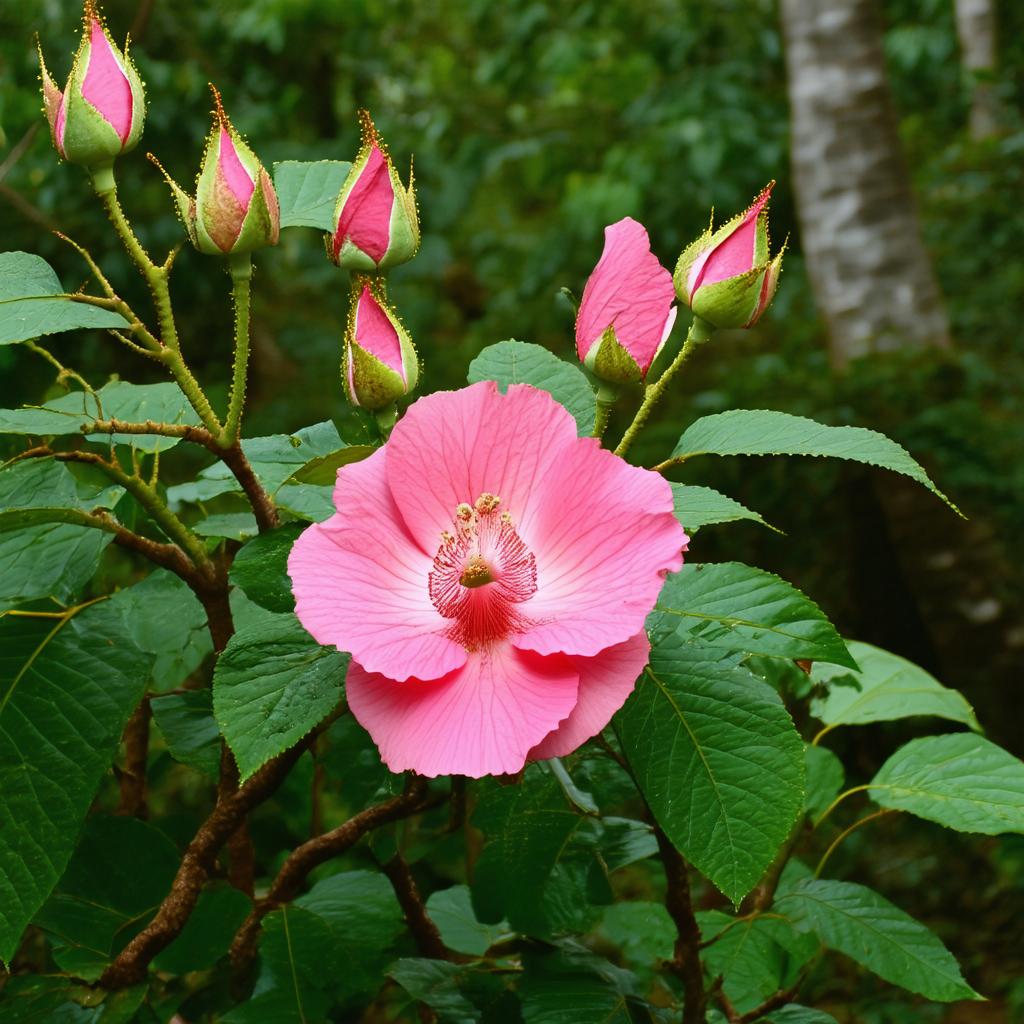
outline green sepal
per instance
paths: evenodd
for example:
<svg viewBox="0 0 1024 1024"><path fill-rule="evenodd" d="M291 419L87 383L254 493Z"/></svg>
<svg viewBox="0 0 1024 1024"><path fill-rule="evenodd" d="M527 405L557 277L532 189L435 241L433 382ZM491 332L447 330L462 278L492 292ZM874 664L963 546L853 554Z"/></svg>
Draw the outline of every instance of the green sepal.
<svg viewBox="0 0 1024 1024"><path fill-rule="evenodd" d="M267 173L261 166L256 177L256 184L242 228L236 241L231 250L231 254L251 252L256 249L276 244L279 237L279 212L276 193Z"/></svg>
<svg viewBox="0 0 1024 1024"><path fill-rule="evenodd" d="M708 228L693 242L684 249L678 260L673 273L673 281L677 295L682 302L690 305L690 295L688 287L688 279L691 268L700 256L707 252L711 246L712 232L711 224Z"/></svg>
<svg viewBox="0 0 1024 1024"><path fill-rule="evenodd" d="M717 328L741 328L749 325L757 312L765 275L768 271L767 265L761 265L745 273L711 284L700 285L690 306L695 314Z"/></svg>
<svg viewBox="0 0 1024 1024"><path fill-rule="evenodd" d="M406 262L416 256L420 243L420 234L413 179L413 169L410 163L409 185L407 189L402 185L400 178L389 157L385 154L388 161L389 172L395 198L391 214L389 246L378 266L383 269Z"/></svg>
<svg viewBox="0 0 1024 1024"><path fill-rule="evenodd" d="M196 230L196 211L194 198L178 185L155 156L150 152L147 157L161 172L171 190L179 219L182 223L191 242L195 247L199 248Z"/></svg>
<svg viewBox="0 0 1024 1024"><path fill-rule="evenodd" d="M583 364L601 380L617 384L639 382L643 377L640 367L630 353L618 340L613 326L608 326L598 341L591 345Z"/></svg>

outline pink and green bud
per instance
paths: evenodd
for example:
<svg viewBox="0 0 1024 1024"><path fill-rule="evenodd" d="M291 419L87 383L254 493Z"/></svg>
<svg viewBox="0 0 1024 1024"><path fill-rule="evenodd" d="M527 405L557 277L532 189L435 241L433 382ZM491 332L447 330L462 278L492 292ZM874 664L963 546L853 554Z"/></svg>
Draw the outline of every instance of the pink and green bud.
<svg viewBox="0 0 1024 1024"><path fill-rule="evenodd" d="M635 220L626 218L605 228L605 243L601 258L587 282L576 318L576 344L579 358L598 378L612 383L643 381L670 334L676 315L672 277L651 251L647 231Z"/></svg>
<svg viewBox="0 0 1024 1024"><path fill-rule="evenodd" d="M352 271L375 272L406 262L416 254L421 240L411 166L408 188L403 185L367 111L360 113L362 128L362 145L339 194L334 211L335 231L327 239L328 255L335 264Z"/></svg>
<svg viewBox="0 0 1024 1024"><path fill-rule="evenodd" d="M64 92L59 89L48 72L40 45L39 54L44 105L54 144L60 156L70 162L92 168L107 166L118 156L134 148L142 134L145 112L144 87L128 54L128 42L123 52L115 46L94 0L85 0L82 36Z"/></svg>
<svg viewBox="0 0 1024 1024"><path fill-rule="evenodd" d="M383 280L357 275L354 280L345 344L343 376L347 396L353 405L374 411L386 408L414 389L418 380L419 364L415 348L407 332L388 303Z"/></svg>
<svg viewBox="0 0 1024 1024"><path fill-rule="evenodd" d="M715 231L709 226L702 236L684 250L675 268L674 283L679 298L688 304L698 317L718 328L749 328L759 320L775 294L785 245L774 257L770 256L767 206L775 182L771 182L757 197L749 208Z"/></svg>
<svg viewBox="0 0 1024 1024"><path fill-rule="evenodd" d="M211 85L215 103L212 129L208 137L194 199L174 182L154 157L150 157L163 172L171 188L181 218L192 243L201 252L213 255L242 254L278 243L280 226L279 203L272 181L257 157L235 129L224 111L218 91Z"/></svg>

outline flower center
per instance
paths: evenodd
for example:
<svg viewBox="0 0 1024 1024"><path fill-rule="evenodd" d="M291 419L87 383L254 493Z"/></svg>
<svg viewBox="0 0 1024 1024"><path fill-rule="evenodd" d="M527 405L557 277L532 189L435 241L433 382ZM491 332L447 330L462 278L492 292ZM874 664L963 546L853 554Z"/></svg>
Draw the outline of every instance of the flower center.
<svg viewBox="0 0 1024 1024"><path fill-rule="evenodd" d="M452 529L444 531L428 579L429 592L432 602L442 616L452 621L446 635L472 650L527 628L529 621L516 606L528 600L537 590L536 559L518 535L509 513L500 511L501 499L485 492L471 505L462 502L455 510Z"/></svg>

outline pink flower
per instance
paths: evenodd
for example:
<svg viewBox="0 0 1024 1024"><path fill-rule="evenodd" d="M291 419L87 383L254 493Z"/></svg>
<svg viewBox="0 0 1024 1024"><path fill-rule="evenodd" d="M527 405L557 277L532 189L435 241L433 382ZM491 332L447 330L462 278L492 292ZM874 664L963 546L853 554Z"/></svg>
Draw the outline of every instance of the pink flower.
<svg viewBox="0 0 1024 1024"><path fill-rule="evenodd" d="M84 30L64 92L54 83L39 52L45 111L50 124L53 141L60 155L71 162L91 166L106 163L135 146L142 132L145 110L143 87L125 48L123 53L114 45L93 0L86 0L84 7Z"/></svg>
<svg viewBox="0 0 1024 1024"><path fill-rule="evenodd" d="M777 287L784 247L774 258L770 258L767 219L767 207L774 182L770 182L748 209L715 231L710 228L681 254L675 270L674 281L677 294L700 317L715 326L726 328L751 327L758 321L770 303Z"/></svg>
<svg viewBox="0 0 1024 1024"><path fill-rule="evenodd" d="M597 376L613 382L637 381L644 378L667 339L676 318L672 277L651 252L648 234L642 225L629 217L605 228L605 243L602 257L587 282L576 320L576 342L579 359Z"/></svg>
<svg viewBox="0 0 1024 1024"><path fill-rule="evenodd" d="M415 402L395 427L388 443L366 460L341 468L335 492L336 516L304 531L288 558L298 617L315 639L352 653L345 687L350 708L375 741L392 771L412 770L427 776L515 773L528 759L565 755L602 729L630 693L650 651L643 625L668 572L679 570L687 538L674 516L671 489L661 476L628 464L589 438L578 439L574 419L545 392L515 384L503 396L492 381L458 391L436 393Z"/></svg>
<svg viewBox="0 0 1024 1024"><path fill-rule="evenodd" d="M334 212L335 231L327 240L328 253L333 262L349 270L376 272L412 259L419 246L419 225L411 172L409 187L403 185L367 111L360 112L363 139L361 148L339 193Z"/></svg>

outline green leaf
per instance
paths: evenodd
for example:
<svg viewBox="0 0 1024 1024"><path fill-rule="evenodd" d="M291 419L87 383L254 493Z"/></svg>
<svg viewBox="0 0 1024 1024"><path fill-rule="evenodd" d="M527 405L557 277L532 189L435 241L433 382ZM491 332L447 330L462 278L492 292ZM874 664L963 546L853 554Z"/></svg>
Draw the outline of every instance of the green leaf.
<svg viewBox="0 0 1024 1024"><path fill-rule="evenodd" d="M798 883L776 900L774 909L785 916L799 930L815 933L826 946L844 954L889 982L936 1001L948 1002L979 997L963 978L956 960L932 932L869 888L856 884L830 880L810 879Z"/></svg>
<svg viewBox="0 0 1024 1024"><path fill-rule="evenodd" d="M372 455L376 448L370 445L350 445L324 456L315 458L291 475L287 482L291 484L307 484L333 487L336 482L338 470L344 466L360 461Z"/></svg>
<svg viewBox="0 0 1024 1024"><path fill-rule="evenodd" d="M211 692L205 689L188 691L152 698L151 705L154 719L166 743L171 756L178 761L196 768L211 778L218 778L221 755L220 731L213 713Z"/></svg>
<svg viewBox="0 0 1024 1024"><path fill-rule="evenodd" d="M807 745L805 749L806 783L804 810L814 820L828 808L841 791L845 780L845 773L842 763L834 753L826 748L815 745Z"/></svg>
<svg viewBox="0 0 1024 1024"><path fill-rule="evenodd" d="M478 921L474 913L468 886L457 885L431 894L426 904L428 915L437 927L446 946L452 950L476 956L483 956L492 945L509 934L508 925L502 922L496 925L484 924Z"/></svg>
<svg viewBox="0 0 1024 1024"><path fill-rule="evenodd" d="M113 759L125 723L142 696L153 659L128 638L128 626L120 609L106 601L89 607L66 619L0 616L0 821L17 824L0 829L0 959L9 962L25 927L44 902L66 866L100 780Z"/></svg>
<svg viewBox="0 0 1024 1024"><path fill-rule="evenodd" d="M614 871L654 855L657 851L657 842L652 826L646 822L605 815L602 819L603 831L601 839L601 853L609 871Z"/></svg>
<svg viewBox="0 0 1024 1024"><path fill-rule="evenodd" d="M256 629L237 631L217 660L213 683L213 707L218 723L237 760L242 780L249 778L265 762L297 742L329 714L339 703L349 656L315 642L292 615L281 616Z"/></svg>
<svg viewBox="0 0 1024 1024"><path fill-rule="evenodd" d="M0 252L0 346L34 339L40 336L87 328L122 328L131 325L118 313L76 300L66 295L54 271L40 256L22 252Z"/></svg>
<svg viewBox="0 0 1024 1024"><path fill-rule="evenodd" d="M528 955L524 957L524 970L519 986L524 1021L534 1024L652 1024L654 1019L649 1007L635 995L636 983L632 974L580 948L566 944L561 950L545 955Z"/></svg>
<svg viewBox="0 0 1024 1024"><path fill-rule="evenodd" d="M495 380L503 392L512 384L528 384L548 392L576 418L579 436L588 436L594 431L596 402L594 393L584 373L575 365L562 360L543 347L535 344L509 340L486 347L471 363L468 370L468 379L470 384L485 380Z"/></svg>
<svg viewBox="0 0 1024 1024"><path fill-rule="evenodd" d="M702 646L757 655L831 662L853 668L856 664L835 629L819 608L795 587L772 574L740 563L729 562L716 564L687 564L677 573L668 578L647 627L657 633L677 633L685 638L699 641Z"/></svg>
<svg viewBox="0 0 1024 1024"><path fill-rule="evenodd" d="M325 421L302 429L291 435L272 435L242 440L241 445L256 475L271 497L275 496L284 483L298 470L315 459L330 455L345 446L332 421ZM168 488L168 499L173 504L202 502L225 493L242 493L237 479L223 462L217 461L200 472L197 480Z"/></svg>
<svg viewBox="0 0 1024 1024"><path fill-rule="evenodd" d="M388 974L415 1000L429 1006L434 1013L439 1024L474 1024L482 1019L480 1011L459 989L459 980L470 971L466 966L436 960L417 958L400 958L388 970Z"/></svg>
<svg viewBox="0 0 1024 1024"><path fill-rule="evenodd" d="M268 610L279 613L287 613L294 610L295 604L287 569L287 560L294 542L306 525L292 523L267 532L246 543L236 555L229 574L231 582L242 589L250 599Z"/></svg>
<svg viewBox="0 0 1024 1024"><path fill-rule="evenodd" d="M743 520L755 521L777 532L776 528L767 523L760 514L749 509L736 500L709 487L671 483L676 517L691 537L703 526Z"/></svg>
<svg viewBox="0 0 1024 1024"><path fill-rule="evenodd" d="M240 541L255 537L258 532L258 526L254 514L247 512L237 513L219 513L211 515L193 525L192 530L200 536L231 539Z"/></svg>
<svg viewBox="0 0 1024 1024"><path fill-rule="evenodd" d="M38 599L51 598L64 604L74 598L94 574L103 551L113 539L113 534L63 523L48 523L0 534L0 610Z"/></svg>
<svg viewBox="0 0 1024 1024"><path fill-rule="evenodd" d="M818 738L840 725L858 725L922 715L934 716L962 723L975 730L981 728L969 703L959 692L945 687L923 669L899 656L864 643L852 641L847 644L860 669L852 672L832 666L817 664L812 667L812 681L827 685L827 696L811 701L811 713L827 725Z"/></svg>
<svg viewBox="0 0 1024 1024"><path fill-rule="evenodd" d="M80 434L84 427L100 419L115 419L127 422L153 421L173 424L196 425L200 421L183 393L174 382L141 385L115 380L105 385L94 394L81 391L72 392L37 407L28 407L0 411L0 432L44 437ZM179 438L150 434L118 434L90 433L85 436L90 441L128 445L144 453L168 450L179 443Z"/></svg>
<svg viewBox="0 0 1024 1024"><path fill-rule="evenodd" d="M702 417L690 424L679 439L670 457L670 461L681 462L698 455L797 455L835 457L884 468L907 476L929 489L956 511L956 507L935 485L925 471L903 447L880 433L864 428L848 426L827 426L807 418L776 411L760 410L732 410Z"/></svg>
<svg viewBox="0 0 1024 1024"><path fill-rule="evenodd" d="M87 820L79 843L56 889L33 921L46 932L51 942L54 959L63 970L88 981L96 981L110 961L147 922L169 890L181 858L174 844L159 830L135 817L95 817Z"/></svg>
<svg viewBox="0 0 1024 1024"><path fill-rule="evenodd" d="M275 500L280 508L307 522L321 522L331 517L336 511L333 500L333 486L297 485L285 484L279 488L275 495Z"/></svg>
<svg viewBox="0 0 1024 1024"><path fill-rule="evenodd" d="M325 771L325 788L337 793L346 808L353 813L363 809L370 800L392 776L382 761L373 740L352 715L343 715L329 727L325 734L327 743L325 752L319 742L317 756Z"/></svg>
<svg viewBox="0 0 1024 1024"><path fill-rule="evenodd" d="M205 610L186 583L170 571L156 570L137 584L119 591L112 600L125 608L131 637L141 649L156 656L151 676L153 687L160 692L178 687L199 667L213 650Z"/></svg>
<svg viewBox="0 0 1024 1024"><path fill-rule="evenodd" d="M344 970L345 965L339 958L334 947L332 933L326 922L316 914L293 905L283 907L264 917L259 944L261 971L258 991L271 990L273 1012L267 1015L265 1007L258 1014L254 999L251 1012L240 1015L237 1010L223 1017L224 1021L280 1022L284 1024L312 1024L326 1020L326 1013L332 1001L327 991L332 976Z"/></svg>
<svg viewBox="0 0 1024 1024"><path fill-rule="evenodd" d="M768 1024L838 1024L835 1018L829 1014L819 1010L790 1003L772 1012L762 1020Z"/></svg>
<svg viewBox="0 0 1024 1024"><path fill-rule="evenodd" d="M601 930L608 940L618 947L631 967L654 967L662 961L672 960L677 933L676 927L663 904L643 901L624 901L612 904L605 909Z"/></svg>
<svg viewBox="0 0 1024 1024"><path fill-rule="evenodd" d="M252 904L248 896L231 886L216 883L202 891L196 906L183 929L169 946L155 958L153 966L158 970L180 975L213 967L228 951L235 934L251 909Z"/></svg>
<svg viewBox="0 0 1024 1024"><path fill-rule="evenodd" d="M325 160L312 162L298 161L283 161L274 164L273 173L274 183L280 205L280 227L303 226L317 228L329 232L335 231L334 209L339 193L351 167L350 162Z"/></svg>
<svg viewBox="0 0 1024 1024"><path fill-rule="evenodd" d="M480 921L496 924L506 919L515 931L545 937L558 931L583 929L597 915L590 905L588 885L600 834L600 824L593 818L580 815L567 800L556 778L544 768L538 766L528 769L521 784L513 787L490 786L482 795L472 822L484 832L487 842L475 868L472 890L473 905Z"/></svg>
<svg viewBox="0 0 1024 1024"><path fill-rule="evenodd" d="M1024 834L1024 763L993 743L973 733L955 733L912 740L896 751L883 765L870 784L869 796L882 807L905 811L957 831L995 835L1011 832Z"/></svg>
<svg viewBox="0 0 1024 1024"><path fill-rule="evenodd" d="M654 645L649 666L615 721L616 730L639 785L661 828L686 858L736 904L754 886L773 859L802 808L804 780L803 744L779 696L765 683L713 649L685 643L679 636L668 637Z"/></svg>
<svg viewBox="0 0 1024 1024"><path fill-rule="evenodd" d="M722 976L725 993L740 1013L751 1010L777 991L793 984L801 968L817 952L818 944L813 938L795 933L788 923L762 917L747 920L737 919L717 910L697 913L703 940L716 939L703 953L702 960L711 976Z"/></svg>

